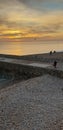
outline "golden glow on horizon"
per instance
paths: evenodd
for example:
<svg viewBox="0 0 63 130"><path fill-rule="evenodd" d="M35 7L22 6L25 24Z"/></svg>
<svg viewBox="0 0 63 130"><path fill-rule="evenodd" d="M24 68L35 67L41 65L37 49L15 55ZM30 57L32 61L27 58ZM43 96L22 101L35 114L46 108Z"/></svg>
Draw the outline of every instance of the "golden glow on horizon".
<svg viewBox="0 0 63 130"><path fill-rule="evenodd" d="M11 41L12 39L17 40L17 39L20 40L23 38L23 39L30 38L42 38L44 40L50 40L48 39L54 40L58 39L63 40L63 12L62 8L58 8L56 6L54 11L54 7L53 5L53 9L51 5L50 10L45 9L45 8L44 6L44 11L40 3L40 6L38 4L38 3L33 3L37 1L34 0L34 1L29 0L29 3L30 1L32 5L33 6L29 7L30 6L28 2L28 0L24 1L23 0L19 2L19 0L15 1L17 0L10 0L12 1L8 0L5 6L5 2L6 1L2 0L3 2L2 7L5 7L1 9L0 10L0 14L1 12L0 17L0 40L5 39L9 39ZM49 0L48 0L45 0L46 4L48 1L49 4ZM36 4L35 7L37 7L37 8L33 8L34 6L34 4ZM38 9L38 5L40 7L39 10ZM60 3L55 0L56 2L60 4ZM10 7L9 5L10 3ZM41 7L41 11L40 9ZM49 5L48 6L49 8Z"/></svg>

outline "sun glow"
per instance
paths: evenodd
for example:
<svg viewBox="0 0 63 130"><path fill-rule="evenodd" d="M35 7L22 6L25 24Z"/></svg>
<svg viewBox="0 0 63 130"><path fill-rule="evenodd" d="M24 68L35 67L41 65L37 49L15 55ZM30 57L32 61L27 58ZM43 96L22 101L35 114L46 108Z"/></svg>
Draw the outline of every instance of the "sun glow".
<svg viewBox="0 0 63 130"><path fill-rule="evenodd" d="M43 1L39 1L39 2L35 0L28 0L30 1L26 0L26 1L13 0L9 1L11 0L6 1L8 0L2 0L0 3L0 8L1 6L0 11L0 40L5 39L10 39L8 40L15 39L15 40L17 39L21 40L23 37L23 39L28 38L41 38L45 40L48 39L46 40L50 39L54 40L59 39L63 39L63 7L62 9L63 2L60 2L60 3L56 0L52 2L48 0Z"/></svg>

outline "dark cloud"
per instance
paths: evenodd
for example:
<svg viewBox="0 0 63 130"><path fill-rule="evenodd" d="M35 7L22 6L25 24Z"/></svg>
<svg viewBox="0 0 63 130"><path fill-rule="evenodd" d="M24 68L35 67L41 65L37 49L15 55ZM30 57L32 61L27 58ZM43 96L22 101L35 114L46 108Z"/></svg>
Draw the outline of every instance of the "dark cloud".
<svg viewBox="0 0 63 130"><path fill-rule="evenodd" d="M27 3L28 4L36 2L40 2L38 3L46 1L44 0L19 0L20 2L26 4Z"/></svg>
<svg viewBox="0 0 63 130"><path fill-rule="evenodd" d="M61 28L62 24L60 23L56 23L58 24L50 24L47 26L43 26L43 29L49 31L51 33L52 32L56 32Z"/></svg>
<svg viewBox="0 0 63 130"><path fill-rule="evenodd" d="M18 36L20 34L15 33L13 34L7 33L5 34L1 34L1 36Z"/></svg>
<svg viewBox="0 0 63 130"><path fill-rule="evenodd" d="M0 15L0 25L4 25L8 23L7 18L7 16Z"/></svg>
<svg viewBox="0 0 63 130"><path fill-rule="evenodd" d="M43 4L41 3L45 1L43 0L18 0L19 2L25 5L29 8L35 9L39 10L37 9L42 10L43 10L43 8L41 4Z"/></svg>
<svg viewBox="0 0 63 130"><path fill-rule="evenodd" d="M44 3L48 2L46 3L50 2L51 4L52 0L17 0L20 2L24 4L30 5L32 3L37 3L35 4L40 3L38 4L42 3ZM63 0L53 0L53 2L63 3Z"/></svg>
<svg viewBox="0 0 63 130"><path fill-rule="evenodd" d="M3 25L4 25L8 28L16 28L22 26L21 23L20 23L15 22L17 21L13 22L9 20L7 14L6 16L2 15L4 16L0 15L0 26Z"/></svg>
<svg viewBox="0 0 63 130"><path fill-rule="evenodd" d="M34 8L35 7L39 7L42 2L44 2L44 0L20 0L18 1L26 5Z"/></svg>
<svg viewBox="0 0 63 130"><path fill-rule="evenodd" d="M40 12L44 12L44 13L48 12L52 10L56 10L57 9L62 8L63 2L63 0L18 0L20 3L24 5L28 8L39 11ZM60 1L60 2L59 3L59 1ZM59 5L60 5L60 6L59 7Z"/></svg>
<svg viewBox="0 0 63 130"><path fill-rule="evenodd" d="M61 30L63 27L63 23L59 23L55 24L43 25L45 26L41 25L43 26L37 26L33 27L35 28L31 27L28 33L32 33L43 34L43 33L47 34L50 33L48 34L58 33L60 29Z"/></svg>
<svg viewBox="0 0 63 130"><path fill-rule="evenodd" d="M10 33L3 34L2 32L0 36L3 37L13 37L18 38L19 37L20 38L25 37L28 33L29 35L28 31L27 33L13 33L12 34Z"/></svg>

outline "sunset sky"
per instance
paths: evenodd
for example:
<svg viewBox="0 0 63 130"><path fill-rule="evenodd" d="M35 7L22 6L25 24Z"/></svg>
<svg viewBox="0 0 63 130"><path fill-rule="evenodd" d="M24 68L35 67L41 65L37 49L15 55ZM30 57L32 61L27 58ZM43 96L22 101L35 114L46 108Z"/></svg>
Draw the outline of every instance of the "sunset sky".
<svg viewBox="0 0 63 130"><path fill-rule="evenodd" d="M16 40L20 41L22 39L26 40L27 39L39 38L43 40L63 40L63 0L0 0L0 40Z"/></svg>

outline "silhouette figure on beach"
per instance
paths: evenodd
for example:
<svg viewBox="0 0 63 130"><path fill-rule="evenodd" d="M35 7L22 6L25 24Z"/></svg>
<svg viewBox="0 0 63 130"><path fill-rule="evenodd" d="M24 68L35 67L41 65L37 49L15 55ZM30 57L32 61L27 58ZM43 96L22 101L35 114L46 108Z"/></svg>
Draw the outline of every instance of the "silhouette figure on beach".
<svg viewBox="0 0 63 130"><path fill-rule="evenodd" d="M55 49L53 52L54 53L56 53Z"/></svg>
<svg viewBox="0 0 63 130"><path fill-rule="evenodd" d="M52 55L52 51L50 51L50 55Z"/></svg>
<svg viewBox="0 0 63 130"><path fill-rule="evenodd" d="M53 64L53 65L56 69L57 63L56 59Z"/></svg>
<svg viewBox="0 0 63 130"><path fill-rule="evenodd" d="M55 53L56 53L55 49L52 53L52 51L50 51L50 55L54 54Z"/></svg>

